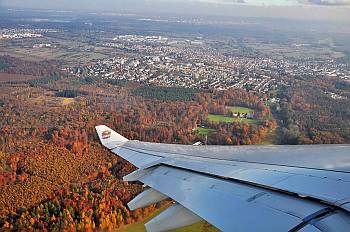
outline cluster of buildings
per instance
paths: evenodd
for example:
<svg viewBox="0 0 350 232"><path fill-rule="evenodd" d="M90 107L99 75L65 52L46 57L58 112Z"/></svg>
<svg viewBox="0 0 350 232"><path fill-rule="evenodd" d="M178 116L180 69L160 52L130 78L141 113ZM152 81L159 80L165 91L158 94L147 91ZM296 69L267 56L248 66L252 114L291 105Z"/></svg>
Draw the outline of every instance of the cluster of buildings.
<svg viewBox="0 0 350 232"><path fill-rule="evenodd" d="M52 46L52 44L34 44L33 47L34 49L43 48L51 48Z"/></svg>
<svg viewBox="0 0 350 232"><path fill-rule="evenodd" d="M43 37L43 34L46 33L53 32L57 32L57 30L51 29L0 29L0 40L22 39L25 38L34 38Z"/></svg>
<svg viewBox="0 0 350 232"><path fill-rule="evenodd" d="M138 58L130 57L114 57L109 59L101 60L87 67L81 68L71 68L66 70L75 75L86 75L99 77L107 79L127 80L150 84L155 84L165 86L179 86L191 88L217 89L240 88L245 88L261 92L267 92L277 86L277 80L267 75L262 75L253 72L244 74L234 67L227 67L220 65L210 64L202 62L185 62L166 56L146 56Z"/></svg>
<svg viewBox="0 0 350 232"><path fill-rule="evenodd" d="M254 113L244 113L236 112L232 112L232 115L231 116L235 118L239 118L244 119L242 118L249 119L254 119Z"/></svg>
<svg viewBox="0 0 350 232"><path fill-rule="evenodd" d="M350 68L347 64L339 62L333 59L329 59L327 60L319 61L315 60L303 61L292 61L286 60L280 63L281 65L283 73L288 74L292 76L308 76L327 77L331 77L338 78L343 80L350 81Z"/></svg>
<svg viewBox="0 0 350 232"><path fill-rule="evenodd" d="M314 61L280 60L268 58L255 57L233 56L224 55L216 49L211 48L202 38L196 38L192 40L157 36L121 35L114 38L111 42L102 44L102 46L113 47L122 51L122 55L98 61L86 67L77 67L67 68L66 71L76 75L85 75L98 77L106 79L126 80L139 82L149 84L155 84L163 86L179 86L191 88L218 89L241 88L259 92L268 92L277 88L279 84L284 83L283 78L285 76L315 75L320 76L337 77L346 80L350 80L350 69L345 65L332 60L322 62Z"/></svg>
<svg viewBox="0 0 350 232"><path fill-rule="evenodd" d="M338 94L332 92L326 91L325 94L333 99L338 100L343 100L348 98L346 96L342 96Z"/></svg>
<svg viewBox="0 0 350 232"><path fill-rule="evenodd" d="M159 36L151 36L133 35L120 35L114 38L113 37L113 41L121 41L133 43L139 43L137 42L148 43L165 43L169 40L168 39L167 37Z"/></svg>

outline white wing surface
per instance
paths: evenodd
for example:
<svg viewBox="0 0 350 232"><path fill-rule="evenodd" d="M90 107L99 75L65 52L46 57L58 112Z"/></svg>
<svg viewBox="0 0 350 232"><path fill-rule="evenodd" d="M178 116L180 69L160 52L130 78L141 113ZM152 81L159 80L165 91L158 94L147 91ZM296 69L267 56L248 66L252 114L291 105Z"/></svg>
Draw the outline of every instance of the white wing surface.
<svg viewBox="0 0 350 232"><path fill-rule="evenodd" d="M192 224L200 220L205 220L222 231L301 231L306 232L329 231L350 231L350 145L257 146L202 146L167 144L151 143L128 140L106 126L97 126L96 129L102 144L112 152L122 157L140 169L124 177L124 181L139 181L150 187L129 203L129 208L133 210L169 198L173 199L176 203L158 216L145 225L148 231L165 231Z"/></svg>

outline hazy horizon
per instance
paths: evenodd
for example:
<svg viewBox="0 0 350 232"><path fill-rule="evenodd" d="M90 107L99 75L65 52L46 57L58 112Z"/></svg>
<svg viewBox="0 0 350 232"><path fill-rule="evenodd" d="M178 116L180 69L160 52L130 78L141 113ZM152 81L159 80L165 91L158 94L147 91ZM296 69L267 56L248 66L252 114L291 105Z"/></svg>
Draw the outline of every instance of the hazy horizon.
<svg viewBox="0 0 350 232"><path fill-rule="evenodd" d="M0 8L7 8L42 9L99 12L139 13L173 14L196 15L209 15L232 16L282 18L302 20L336 21L346 23L350 22L350 1L346 0L275 0L269 1L247 0L174 0L167 1L163 0L102 0L98 1L94 0L63 0L58 2L51 0L43 2L39 0L28 0L24 2L20 0L0 0Z"/></svg>

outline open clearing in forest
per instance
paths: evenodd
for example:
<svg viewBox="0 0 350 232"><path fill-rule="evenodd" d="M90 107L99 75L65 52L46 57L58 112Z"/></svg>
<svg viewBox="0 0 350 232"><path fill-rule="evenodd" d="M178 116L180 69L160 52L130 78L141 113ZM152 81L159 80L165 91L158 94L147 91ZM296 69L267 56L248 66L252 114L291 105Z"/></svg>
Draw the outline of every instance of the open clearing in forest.
<svg viewBox="0 0 350 232"><path fill-rule="evenodd" d="M216 132L216 130L215 129L200 127L199 125L196 129L196 133L201 136L207 136L211 134Z"/></svg>
<svg viewBox="0 0 350 232"><path fill-rule="evenodd" d="M62 104L63 106L68 105L74 103L75 99L74 101L74 98L63 98L62 100Z"/></svg>
<svg viewBox="0 0 350 232"><path fill-rule="evenodd" d="M254 113L254 110L249 108L243 107L236 106L232 107L230 107L228 108L232 111L231 112L235 113L233 112L240 113Z"/></svg>
<svg viewBox="0 0 350 232"><path fill-rule="evenodd" d="M231 123L235 122L251 124L258 124L260 123L259 120L253 119L241 118L237 118L221 115L212 114L208 114L208 119L213 122L216 123L224 122L225 123Z"/></svg>
<svg viewBox="0 0 350 232"><path fill-rule="evenodd" d="M208 117L209 121L216 123L222 123L220 122L229 123L237 122L240 123L255 124L259 124L260 122L259 120L253 119L243 118L227 116L223 115L213 114L208 114ZM254 110L249 108L237 106L231 106L233 107L228 107L232 113L249 114L253 114L254 112Z"/></svg>

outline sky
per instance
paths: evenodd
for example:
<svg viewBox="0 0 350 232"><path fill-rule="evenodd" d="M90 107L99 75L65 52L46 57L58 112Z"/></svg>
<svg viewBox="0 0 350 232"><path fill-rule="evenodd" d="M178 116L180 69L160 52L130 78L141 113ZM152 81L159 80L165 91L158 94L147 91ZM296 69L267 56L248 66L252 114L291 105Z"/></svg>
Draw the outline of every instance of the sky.
<svg viewBox="0 0 350 232"><path fill-rule="evenodd" d="M94 12L98 11L140 13L156 13L165 14L170 13L194 15L212 15L235 16L260 17L267 17L312 20L339 21L350 24L350 0L0 0L0 7L5 8L11 8L15 7L39 9L72 10L87 11Z"/></svg>

